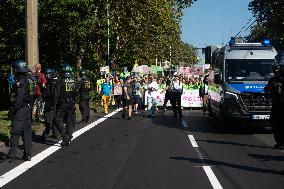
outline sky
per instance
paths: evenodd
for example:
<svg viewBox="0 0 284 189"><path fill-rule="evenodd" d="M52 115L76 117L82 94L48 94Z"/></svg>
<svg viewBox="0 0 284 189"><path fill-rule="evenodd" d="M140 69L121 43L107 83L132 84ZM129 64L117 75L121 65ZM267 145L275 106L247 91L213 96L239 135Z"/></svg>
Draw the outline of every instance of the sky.
<svg viewBox="0 0 284 189"><path fill-rule="evenodd" d="M204 47L208 45L218 45L227 44L229 41L231 36L235 36L241 29L245 25L246 25L250 18L252 18L252 13L248 9L248 5L251 0L198 0L189 8L185 9L183 18L182 23L182 40L191 44L197 47ZM240 34L243 36L249 35L249 30ZM202 60L204 58L201 56Z"/></svg>

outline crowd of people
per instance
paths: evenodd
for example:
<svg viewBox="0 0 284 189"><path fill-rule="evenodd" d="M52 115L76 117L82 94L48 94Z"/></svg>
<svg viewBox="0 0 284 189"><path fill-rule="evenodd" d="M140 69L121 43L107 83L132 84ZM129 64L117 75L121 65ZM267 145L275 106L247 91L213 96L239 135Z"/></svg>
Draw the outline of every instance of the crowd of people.
<svg viewBox="0 0 284 189"><path fill-rule="evenodd" d="M90 118L90 93L93 88L85 70L81 70L78 76L76 76L73 68L68 64L64 64L58 74L54 69L48 68L42 73L41 64L36 64L34 73L30 70L25 62L21 60L17 60L12 64L13 74L9 77L8 82L10 86L11 106L8 116L12 120L9 156L9 162L15 162L19 140L21 136L24 143L24 154L23 159L30 161L32 151L32 115L37 114L36 102L44 102L44 108L43 112L44 116L45 129L42 134L42 141L44 142L50 137L57 138L62 137L62 146L70 146L73 132L76 123L75 104L78 103L82 118L80 123L88 123ZM181 97L184 88L198 87L202 86L202 81L198 78L189 78L176 74L172 77L163 77L159 78L155 75L144 75L143 77L132 75L125 77L121 75L108 75L97 81L97 91L101 97L101 104L105 114L109 114L109 106L113 105L116 109L123 108L122 117L131 120L133 114L138 114L140 110L146 108L147 112L146 116L149 118L154 118L156 114L157 94L158 89L162 89L165 94L165 100L163 110L165 110L168 101L170 101L174 114L174 118L182 118Z"/></svg>
<svg viewBox="0 0 284 189"><path fill-rule="evenodd" d="M12 67L13 73L9 79L10 88L11 104L12 104L8 115L12 122L11 127L10 148L8 154L10 163L17 161L17 150L20 137L22 137L24 144L24 152L23 159L29 161L31 160L32 148L32 116L35 112L35 100L42 99L45 103L44 109L45 125L45 129L42 135L43 143L49 137L53 137L58 138L60 134L63 139L61 145L64 146L70 146L73 132L76 123L75 104L79 102L79 106L82 118L81 122L88 123L90 116L89 100L90 100L91 83L87 76L86 70L80 70L79 79L75 76L73 68L68 64L63 65L59 74L56 73L54 69L47 68L44 73L42 73L40 64L35 64L35 72L32 72L27 66L26 62L19 60L13 62ZM49 134L52 130L52 135Z"/></svg>
<svg viewBox="0 0 284 189"><path fill-rule="evenodd" d="M174 77L162 77L158 78L157 76L152 74L141 76L132 76L122 77L118 75L114 76L115 77L110 76L100 79L97 83L97 90L102 96L102 105L104 108L104 112L108 114L108 107L110 104L114 105L117 109L123 106L123 119L128 111L128 119L131 120L132 111L135 114L137 114L139 109L145 109L143 108L146 104L147 114L148 118L155 117L155 113L157 101L157 94L158 90L162 90L165 95L164 103L162 109L165 112L168 101L170 101L174 114L175 119L177 116L182 117L181 96L184 89L200 89L200 95L204 100L204 115L206 111L206 107L208 96L208 78L206 75L203 81L201 78L181 76L177 74L174 74Z"/></svg>
<svg viewBox="0 0 284 189"><path fill-rule="evenodd" d="M76 76L73 68L68 64L64 64L58 74L54 69L47 68L42 74L41 64L36 64L34 73L30 70L25 62L21 60L16 60L12 65L13 74L8 78L10 98L12 105L8 114L12 122L11 126L10 149L8 154L9 158L9 162L16 162L17 158L17 150L20 137L22 137L24 144L24 154L23 159L30 161L32 152L32 115L35 114L35 101L40 98L45 102L44 111L45 130L42 134L42 141L45 142L47 138L51 137L56 138L62 137L62 146L69 146L71 141L76 122L75 104L78 103L82 118L80 123L88 123L90 118L90 93L92 90L92 84L88 77L86 70L81 70L78 76ZM122 117L131 120L133 114L138 114L140 110L146 108L147 111L146 116L153 119L156 115L157 95L158 90L162 90L165 95L164 103L162 107L164 112L169 100L172 107L174 118L182 118L181 97L184 89L199 89L199 95L203 100L203 110L205 115L207 110L208 92L208 77L206 74L203 78L198 78L181 76L176 73L171 77L158 77L152 74L141 76L130 75L126 77L119 75L108 75L97 81L97 91L101 96L101 103L105 114L109 114L109 105L113 105L117 109L123 108ZM271 117L273 129L279 131L275 120L276 114L274 110L281 96L278 92L280 89L278 83L283 83L283 65L281 75L278 76L276 71L275 77L270 81L266 88L266 92L272 95L273 105ZM277 143L276 148L283 149L283 141L281 137L275 136ZM283 133L283 128L281 131L274 133Z"/></svg>

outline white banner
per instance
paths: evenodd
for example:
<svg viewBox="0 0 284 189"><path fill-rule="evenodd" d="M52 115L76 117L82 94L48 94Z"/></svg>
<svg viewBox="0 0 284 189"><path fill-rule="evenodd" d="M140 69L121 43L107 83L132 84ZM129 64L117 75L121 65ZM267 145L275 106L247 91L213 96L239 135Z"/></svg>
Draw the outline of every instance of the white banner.
<svg viewBox="0 0 284 189"><path fill-rule="evenodd" d="M190 108L188 107L197 108L202 107L202 100L199 96L199 91L198 89L195 89L191 90L184 90L184 91L181 97L181 106L183 107ZM157 93L157 106L163 106L164 101L165 97L165 93L161 92L163 91L159 89ZM147 105L147 98L145 98L145 102L144 104ZM167 106L171 106L170 101L169 103L168 101ZM147 90L145 93L145 97L147 96Z"/></svg>

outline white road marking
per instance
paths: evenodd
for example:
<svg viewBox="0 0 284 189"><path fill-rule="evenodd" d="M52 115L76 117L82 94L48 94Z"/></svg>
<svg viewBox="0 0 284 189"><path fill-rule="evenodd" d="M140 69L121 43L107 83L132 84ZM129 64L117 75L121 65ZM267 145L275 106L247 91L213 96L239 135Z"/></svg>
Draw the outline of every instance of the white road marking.
<svg viewBox="0 0 284 189"><path fill-rule="evenodd" d="M189 140L190 140L192 145L194 148L198 148L198 145L193 135L188 135Z"/></svg>
<svg viewBox="0 0 284 189"><path fill-rule="evenodd" d="M207 176L208 177L211 184L213 188L214 189L223 189L223 188L218 180L210 166L203 166L203 168Z"/></svg>
<svg viewBox="0 0 284 189"><path fill-rule="evenodd" d="M210 166L204 165L202 166L201 166L205 172L213 188L214 189L223 189L222 185L220 183L214 173ZM192 136L188 130L188 137L193 147L197 153L201 161L205 164L204 159L198 147L198 145L193 135ZM182 124L184 128L189 128L186 122L183 119Z"/></svg>
<svg viewBox="0 0 284 189"><path fill-rule="evenodd" d="M60 149L61 149L61 145L62 140L57 143L38 154L33 157L32 157L31 161L27 161L21 164L8 172L1 176L0 177L0 187L2 187L11 181L25 172L46 158ZM120 109L118 109L109 114L105 116L77 131L73 133L73 140L84 133L93 128L104 121L108 118L114 115L120 111L122 110Z"/></svg>

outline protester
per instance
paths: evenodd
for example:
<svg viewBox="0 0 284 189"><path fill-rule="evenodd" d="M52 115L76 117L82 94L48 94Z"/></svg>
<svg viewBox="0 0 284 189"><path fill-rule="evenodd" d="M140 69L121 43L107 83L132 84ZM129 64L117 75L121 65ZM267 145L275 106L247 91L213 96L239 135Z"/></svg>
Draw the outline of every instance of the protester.
<svg viewBox="0 0 284 189"><path fill-rule="evenodd" d="M119 79L119 76L115 76L113 84L113 96L115 103L115 108L118 109L120 108L122 99L123 88L123 84L122 80Z"/></svg>
<svg viewBox="0 0 284 189"><path fill-rule="evenodd" d="M203 80L203 82L200 86L200 97L202 97L203 107L203 114L206 115L208 100L208 76L206 75Z"/></svg>
<svg viewBox="0 0 284 189"><path fill-rule="evenodd" d="M172 97L170 88L171 82L171 81L169 77L166 77L165 80L166 80L166 84L164 90L163 88L163 92L165 92L165 97L163 105L163 107L162 111L164 112L166 110L166 106L169 100L170 102L171 98L171 95Z"/></svg>
<svg viewBox="0 0 284 189"><path fill-rule="evenodd" d="M171 103L173 110L174 114L174 118L177 118L177 114L179 114L179 118L181 118L183 117L181 107L181 96L183 92L182 82L180 80L177 74L176 75L175 73L174 78L171 84L171 93L172 97L171 99Z"/></svg>
<svg viewBox="0 0 284 189"><path fill-rule="evenodd" d="M123 109L122 118L125 118L126 111L128 110L128 120L131 120L132 112L133 96L133 88L131 78L132 77L128 76L127 75L126 80L124 84L123 91L123 107L124 107Z"/></svg>
<svg viewBox="0 0 284 189"><path fill-rule="evenodd" d="M147 90L147 115L150 119L151 118L155 117L156 103L157 93L158 85L154 76L150 76L148 79Z"/></svg>
<svg viewBox="0 0 284 189"><path fill-rule="evenodd" d="M141 105L141 85L136 76L133 81L133 92L134 102L133 109L134 113L136 113L137 115L138 111L138 107L140 103Z"/></svg>
<svg viewBox="0 0 284 189"><path fill-rule="evenodd" d="M102 83L101 88L102 102L103 100L104 113L106 113L107 114L109 109L109 105L112 88L112 85L110 81L110 79L108 76L105 81L105 82Z"/></svg>

